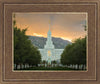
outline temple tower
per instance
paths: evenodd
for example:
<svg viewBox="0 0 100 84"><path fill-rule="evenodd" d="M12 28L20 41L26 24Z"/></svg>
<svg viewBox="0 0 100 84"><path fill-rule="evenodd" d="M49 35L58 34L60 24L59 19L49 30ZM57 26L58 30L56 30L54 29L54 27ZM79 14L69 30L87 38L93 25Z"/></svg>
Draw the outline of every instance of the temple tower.
<svg viewBox="0 0 100 84"><path fill-rule="evenodd" d="M52 58L54 46L52 40L51 32L50 28L50 24L49 27L49 29L47 34L47 38L46 45L45 44L44 48L46 52L47 57L46 55L47 58L47 61L50 66L51 64Z"/></svg>
<svg viewBox="0 0 100 84"><path fill-rule="evenodd" d="M47 39L46 43L45 48L50 49L54 49L54 46L52 40L50 28L49 29L49 30L47 34Z"/></svg>

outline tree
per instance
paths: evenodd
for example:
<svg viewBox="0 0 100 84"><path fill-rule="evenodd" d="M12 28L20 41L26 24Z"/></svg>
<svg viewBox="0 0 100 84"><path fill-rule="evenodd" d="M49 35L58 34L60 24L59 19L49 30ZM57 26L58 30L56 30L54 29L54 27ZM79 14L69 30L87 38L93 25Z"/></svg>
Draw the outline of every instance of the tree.
<svg viewBox="0 0 100 84"><path fill-rule="evenodd" d="M55 64L58 63L54 60L53 59L52 64L54 64L55 67Z"/></svg>
<svg viewBox="0 0 100 84"><path fill-rule="evenodd" d="M73 64L77 64L79 68L80 63L81 64L86 65L86 38L87 37L83 38L76 39L74 43L70 44L67 46L66 47L63 52L61 56L61 63L64 65L68 64L66 65Z"/></svg>
<svg viewBox="0 0 100 84"><path fill-rule="evenodd" d="M20 66L22 69L22 65L29 64L30 65L34 65L38 66L38 64L39 64L41 60L41 56L40 53L37 48L33 45L32 44L30 40L29 40L27 35L25 34L27 30L27 28L21 30L21 29L16 26L16 20L14 19L13 23L14 25L13 24L14 32L14 64L16 64L16 68L17 70L17 65L21 65ZM13 17L15 18L15 16Z"/></svg>
<svg viewBox="0 0 100 84"><path fill-rule="evenodd" d="M62 64L64 65L68 64L66 65L74 64L78 64L78 68L79 70L79 65L82 64L83 64L83 67L85 65L86 67L86 40L87 36L83 37L85 38L79 38L74 41L74 43L67 45L63 52L61 56L61 60L60 58ZM84 31L87 31L87 25L84 25Z"/></svg>
<svg viewBox="0 0 100 84"><path fill-rule="evenodd" d="M48 61L44 60L42 62L44 65L45 67L45 65L47 62Z"/></svg>

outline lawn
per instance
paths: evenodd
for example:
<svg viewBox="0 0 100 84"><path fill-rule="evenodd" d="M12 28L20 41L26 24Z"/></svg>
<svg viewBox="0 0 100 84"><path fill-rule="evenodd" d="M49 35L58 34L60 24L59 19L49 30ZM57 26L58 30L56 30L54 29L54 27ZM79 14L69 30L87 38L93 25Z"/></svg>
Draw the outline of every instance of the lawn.
<svg viewBox="0 0 100 84"><path fill-rule="evenodd" d="M31 67L31 68L19 69L17 70L78 70L76 69L69 68L65 67Z"/></svg>

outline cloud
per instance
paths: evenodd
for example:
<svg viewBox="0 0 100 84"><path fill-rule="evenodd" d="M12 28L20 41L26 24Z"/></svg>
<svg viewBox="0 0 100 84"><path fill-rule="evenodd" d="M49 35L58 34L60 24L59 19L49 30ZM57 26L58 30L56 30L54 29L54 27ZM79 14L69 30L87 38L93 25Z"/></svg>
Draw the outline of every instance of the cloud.
<svg viewBox="0 0 100 84"><path fill-rule="evenodd" d="M82 14L81 12L81 14L77 13L78 14L72 13L65 14L61 13L63 14L57 13L58 14L54 13L50 14L51 13L16 13L16 16L17 26L21 28L22 29L26 27L29 27L27 32L25 33L28 35L33 35L35 33L41 35L45 37L47 36L47 33L50 25L52 33L52 36L59 37L68 38L70 40L80 37L82 37L87 34L86 33L84 30L83 24L84 26L86 23L86 14Z"/></svg>

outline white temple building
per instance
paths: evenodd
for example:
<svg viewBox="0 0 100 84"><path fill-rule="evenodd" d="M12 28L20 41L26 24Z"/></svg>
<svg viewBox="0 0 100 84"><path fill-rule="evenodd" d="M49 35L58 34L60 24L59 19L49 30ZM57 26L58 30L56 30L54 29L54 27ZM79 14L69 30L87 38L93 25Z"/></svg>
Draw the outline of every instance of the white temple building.
<svg viewBox="0 0 100 84"><path fill-rule="evenodd" d="M49 27L49 30L47 34L47 40L45 46L44 44L44 49L39 49L42 57L42 60L44 60L48 62L48 64L51 64L51 61L55 60L56 61L60 62L61 55L64 49L55 49L55 47L52 40L51 31Z"/></svg>

